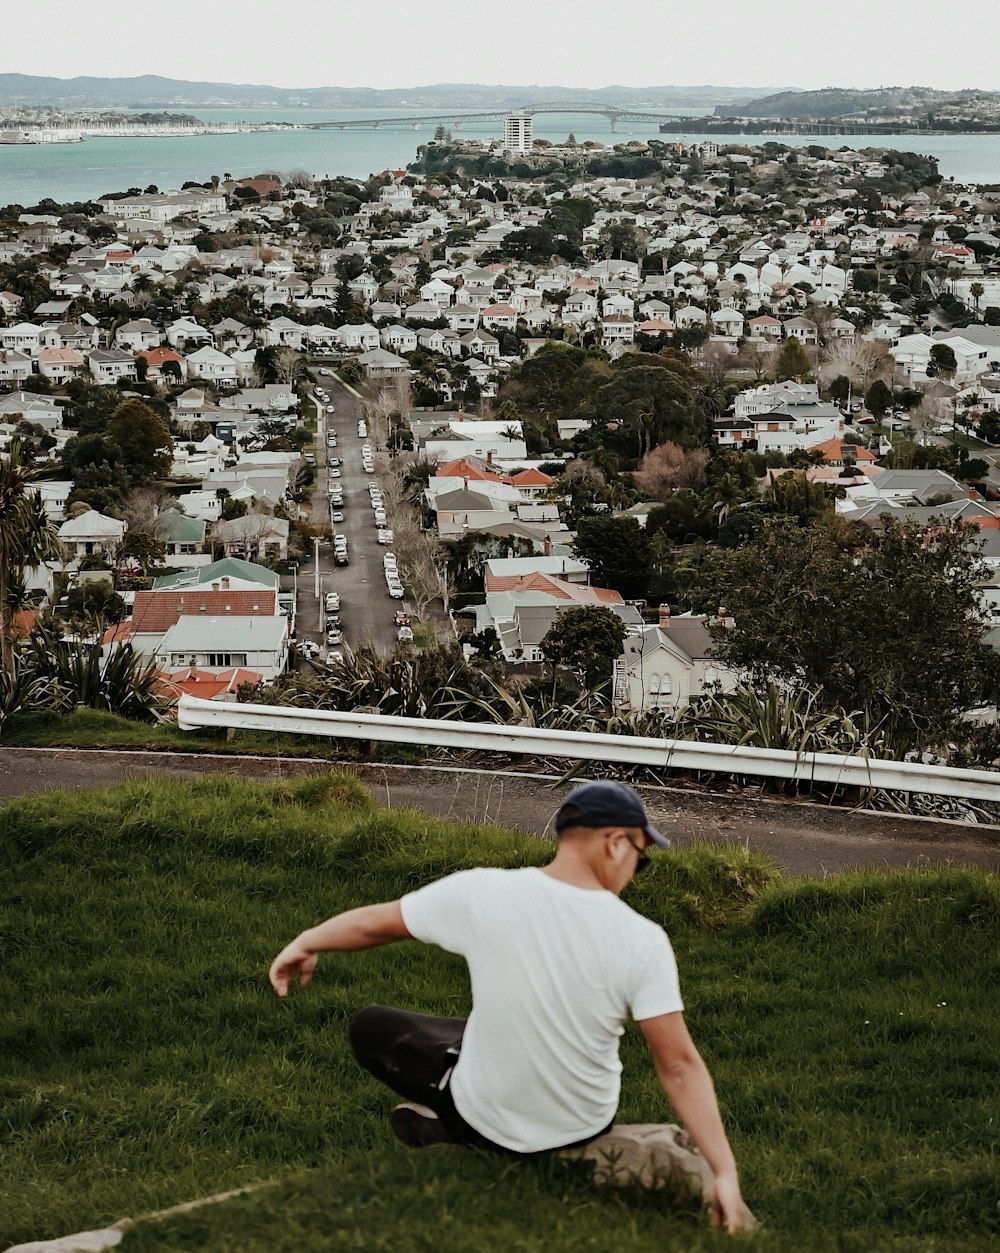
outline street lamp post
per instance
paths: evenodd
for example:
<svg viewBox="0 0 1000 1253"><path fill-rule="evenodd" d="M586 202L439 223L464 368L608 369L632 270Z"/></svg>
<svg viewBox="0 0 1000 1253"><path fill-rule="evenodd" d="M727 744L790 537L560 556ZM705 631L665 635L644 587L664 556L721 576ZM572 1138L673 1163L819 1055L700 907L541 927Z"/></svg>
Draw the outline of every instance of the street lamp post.
<svg viewBox="0 0 1000 1253"><path fill-rule="evenodd" d="M319 558L319 545L320 541L318 535L314 539L314 573L315 595L318 600L320 596L320 581Z"/></svg>

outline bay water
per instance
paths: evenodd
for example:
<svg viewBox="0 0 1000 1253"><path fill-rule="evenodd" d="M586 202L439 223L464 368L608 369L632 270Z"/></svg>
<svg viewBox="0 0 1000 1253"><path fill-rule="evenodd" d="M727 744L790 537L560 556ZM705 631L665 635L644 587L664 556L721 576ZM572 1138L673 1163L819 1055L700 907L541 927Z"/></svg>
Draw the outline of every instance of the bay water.
<svg viewBox="0 0 1000 1253"><path fill-rule="evenodd" d="M438 121L372 130L285 130L171 137L131 137L91 136L75 144L0 145L0 204L33 205L46 196L63 203L155 184L162 190L178 188L185 181L207 182L212 175L241 177L271 171L284 175L300 169L317 176L343 175L360 178L387 168L400 169L415 158L417 145L431 140ZM821 144L827 147L890 147L937 156L942 176L964 183L1000 183L1000 135L956 135L932 136L911 134L894 136L775 136L776 141L793 146ZM660 136L655 123L624 123L612 134L609 120L596 114L536 114L534 136L560 143L572 132L578 141L596 140L607 145L630 140L657 138L690 142L706 137L720 143L763 144L769 136L672 134ZM406 116L406 110L230 109L199 107L191 111L206 122L267 122L298 123ZM440 122L457 136L484 137L501 133L500 121L468 122L457 128L452 114Z"/></svg>

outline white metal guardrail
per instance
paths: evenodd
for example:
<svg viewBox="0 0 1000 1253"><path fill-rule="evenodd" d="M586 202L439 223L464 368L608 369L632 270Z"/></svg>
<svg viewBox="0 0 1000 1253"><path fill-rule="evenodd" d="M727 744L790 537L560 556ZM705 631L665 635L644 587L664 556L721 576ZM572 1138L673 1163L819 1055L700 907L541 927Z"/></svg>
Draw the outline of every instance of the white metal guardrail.
<svg viewBox="0 0 1000 1253"><path fill-rule="evenodd" d="M1000 803L1000 773L838 754L808 753L688 741L563 731L444 720L418 719L357 712L339 712L210 701L184 695L178 703L178 724L181 729L228 728L412 744L645 766L652 768L739 774L800 781L815 781L862 788L928 794Z"/></svg>

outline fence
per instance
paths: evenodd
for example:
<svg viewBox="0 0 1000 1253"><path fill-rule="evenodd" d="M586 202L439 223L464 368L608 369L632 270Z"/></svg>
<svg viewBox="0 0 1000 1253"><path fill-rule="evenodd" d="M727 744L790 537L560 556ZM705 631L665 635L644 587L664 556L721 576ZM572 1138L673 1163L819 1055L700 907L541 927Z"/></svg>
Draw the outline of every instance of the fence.
<svg viewBox="0 0 1000 1253"><path fill-rule="evenodd" d="M728 745L430 719L417 719L358 712L340 712L210 701L184 695L178 703L178 726L185 731L201 728L238 729L493 752L582 761L611 762L654 769L722 773L899 792L940 795L974 801L1000 803L1000 773L827 753L796 753L792 751Z"/></svg>

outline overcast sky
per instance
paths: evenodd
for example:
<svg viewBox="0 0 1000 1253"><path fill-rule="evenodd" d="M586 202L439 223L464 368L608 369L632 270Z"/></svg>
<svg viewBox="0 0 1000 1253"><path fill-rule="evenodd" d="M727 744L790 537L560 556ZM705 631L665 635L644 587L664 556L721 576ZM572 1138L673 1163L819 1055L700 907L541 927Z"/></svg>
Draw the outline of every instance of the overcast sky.
<svg viewBox="0 0 1000 1253"><path fill-rule="evenodd" d="M854 86L922 85L939 88L1000 88L1000 67L995 36L1000 0L839 0L827 6L801 0L647 0L642 4L597 0L178 0L137 8L108 0L26 0L5 6L0 71L62 77L157 74L180 79L269 84L285 87L336 86L406 87L447 81L583 87L612 85Z"/></svg>

